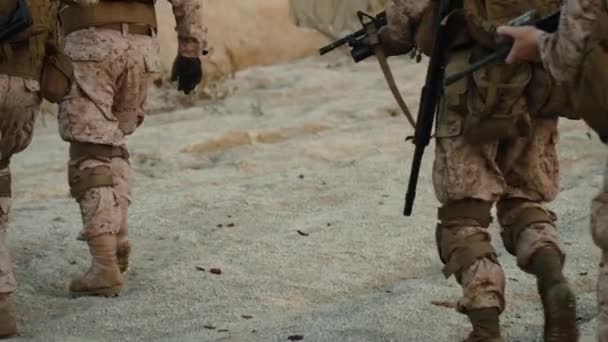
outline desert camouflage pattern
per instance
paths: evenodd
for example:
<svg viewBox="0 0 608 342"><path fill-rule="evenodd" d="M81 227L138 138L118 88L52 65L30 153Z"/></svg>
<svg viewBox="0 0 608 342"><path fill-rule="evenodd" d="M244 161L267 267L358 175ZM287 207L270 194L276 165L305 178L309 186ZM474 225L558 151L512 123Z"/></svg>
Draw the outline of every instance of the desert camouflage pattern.
<svg viewBox="0 0 608 342"><path fill-rule="evenodd" d="M416 29L422 18L424 12L431 4L431 0L389 0L386 6L387 22L387 27L390 39L397 45L403 46L405 50L409 50L413 47Z"/></svg>
<svg viewBox="0 0 608 342"><path fill-rule="evenodd" d="M606 20L607 4L605 0L568 0L563 7L559 30L553 34L544 34L540 39L539 48L542 61L546 68L556 79L566 82L574 81L583 63L586 54L599 40L608 38L601 36L600 32L605 32L603 26ZM595 243L602 251L597 287L598 305L599 312L597 336L599 341L604 342L608 341L608 165L605 166L604 185L601 192L594 199L592 203L591 220L591 232Z"/></svg>
<svg viewBox="0 0 608 342"><path fill-rule="evenodd" d="M0 159L9 160L15 154L25 149L31 143L35 120L40 107L41 99L38 93L39 87L37 81L0 75ZM0 197L0 293L10 293L15 290L16 284L9 252L6 242L6 237L11 206L11 197ZM9 168L0 169L0 177L9 176L10 172Z"/></svg>
<svg viewBox="0 0 608 342"><path fill-rule="evenodd" d="M127 139L143 121L148 85L161 69L158 41L153 37L106 29L91 28L70 33L65 39L65 51L73 59L76 81L71 93L62 101L58 118L60 135L66 141L126 147ZM108 233L126 236L128 207L131 201L131 170L129 161L119 158L112 159L101 157L82 161L69 161L82 170L104 166L112 170L116 186L90 189L79 200L84 225L78 239L86 240ZM201 0L169 0L172 4L177 23L180 56L200 57L205 46L204 31L202 23Z"/></svg>
<svg viewBox="0 0 608 342"><path fill-rule="evenodd" d="M559 190L559 169L556 149L558 118L532 119L530 136L515 139L509 142L497 141L475 144L468 142L463 135L463 126L466 114L449 109L446 100L440 112L437 124L435 159L433 173L433 182L437 198L443 205L461 200L474 199L492 203L513 199L522 201L524 207L536 207L548 213L543 204L554 200ZM496 308L503 312L505 305L504 291L505 277L500 265L485 257L455 276L464 290L457 307L460 312L488 308ZM532 224L523 231L515 242L507 239L510 234L503 234L503 243L516 257L519 266L525 271L529 269L532 257L540 248L551 246L563 255L557 231L553 224ZM417 27L430 1L412 0L391 0L387 6L388 26L395 43L409 48L413 46ZM463 237L484 236L490 241L490 235L485 227L477 226L462 226L458 231ZM515 213L499 212L499 223L505 228Z"/></svg>
<svg viewBox="0 0 608 342"><path fill-rule="evenodd" d="M177 22L176 29L178 35L179 49L178 53L182 56L194 58L200 56L207 45L205 38L205 29L202 22L202 1L198 0L167 0L172 4L173 12Z"/></svg>
<svg viewBox="0 0 608 342"><path fill-rule="evenodd" d="M569 0L564 3L558 32L551 34L545 34L541 37L539 42L541 58L545 67L555 79L562 81L572 81L575 77L580 69L585 53L593 47L599 37L595 33L599 26L599 19L606 10L605 0Z"/></svg>
<svg viewBox="0 0 608 342"><path fill-rule="evenodd" d="M172 6L177 25L175 29L178 35L178 39L179 43L178 52L181 56L194 58L200 56L207 44L205 37L206 30L202 23L202 1L194 0L167 0ZM84 6L93 5L100 2L102 0L65 0L67 4L73 3Z"/></svg>
<svg viewBox="0 0 608 342"><path fill-rule="evenodd" d="M601 191L594 199L592 203L591 218L591 231L593 239L596 244L602 251L602 258L600 262L597 287L598 305L599 316L598 317L598 340L602 342L608 341L608 163L604 170L604 183Z"/></svg>

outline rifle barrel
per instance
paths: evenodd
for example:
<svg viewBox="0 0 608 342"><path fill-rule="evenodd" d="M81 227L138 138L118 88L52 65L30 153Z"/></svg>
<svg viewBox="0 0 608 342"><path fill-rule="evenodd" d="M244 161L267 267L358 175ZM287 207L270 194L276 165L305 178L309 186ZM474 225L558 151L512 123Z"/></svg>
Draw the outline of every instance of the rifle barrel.
<svg viewBox="0 0 608 342"><path fill-rule="evenodd" d="M412 215L413 211L414 204L416 196L416 192L420 171L425 147L421 146L416 146L412 163L406 198L404 211L404 215L408 217Z"/></svg>

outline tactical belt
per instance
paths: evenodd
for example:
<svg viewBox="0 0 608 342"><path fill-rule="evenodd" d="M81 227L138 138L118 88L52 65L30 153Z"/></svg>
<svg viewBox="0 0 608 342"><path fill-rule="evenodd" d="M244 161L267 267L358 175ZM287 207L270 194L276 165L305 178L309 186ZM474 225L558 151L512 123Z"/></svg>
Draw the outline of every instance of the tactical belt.
<svg viewBox="0 0 608 342"><path fill-rule="evenodd" d="M122 158L128 161L129 157L128 150L124 147L117 147L109 145L94 144L90 143L72 142L70 145L70 159L75 161L76 160L87 158L103 157L110 158Z"/></svg>
<svg viewBox="0 0 608 342"><path fill-rule="evenodd" d="M108 24L104 25L96 26L96 28L106 29L124 32L126 33L140 35L151 36L155 36L156 29L152 27L146 25L138 24L129 24L126 23L122 24Z"/></svg>
<svg viewBox="0 0 608 342"><path fill-rule="evenodd" d="M113 1L102 1L95 5L89 6L67 6L61 11L60 15L65 35L75 31L92 27L101 27L123 31L123 26L120 24L129 24L128 29L130 33L137 34L150 35L153 31L157 29L157 20L154 5L151 3L133 2Z"/></svg>

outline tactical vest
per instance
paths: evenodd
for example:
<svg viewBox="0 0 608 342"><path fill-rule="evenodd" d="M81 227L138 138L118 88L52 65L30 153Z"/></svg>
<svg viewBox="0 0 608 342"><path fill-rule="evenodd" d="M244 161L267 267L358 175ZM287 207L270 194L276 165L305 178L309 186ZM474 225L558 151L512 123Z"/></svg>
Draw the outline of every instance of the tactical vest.
<svg viewBox="0 0 608 342"><path fill-rule="evenodd" d="M25 0L33 20L33 25L28 29L8 41L0 42L0 74L38 80L40 79L46 52L46 44L52 42L59 44L58 26L57 15L59 4L59 0ZM0 0L0 16L9 16L17 6L17 0Z"/></svg>
<svg viewBox="0 0 608 342"><path fill-rule="evenodd" d="M60 14L65 35L75 31L92 27L102 27L117 28L116 25L127 24L133 24L135 28L140 27L157 29L157 20L154 5L156 0L101 0L98 4L87 6L69 5L62 9Z"/></svg>
<svg viewBox="0 0 608 342"><path fill-rule="evenodd" d="M531 130L531 121L534 116L543 115L558 116L556 109L547 106L555 91L555 86L550 78L542 78L542 66L530 63L511 65L497 63L477 71L468 79L464 79L446 88L444 94L444 101L448 110L457 112L464 118L458 132L443 132L439 129L437 134L462 134L465 139L474 144L492 141L530 136ZM472 61L477 60L493 52L496 45L495 28L531 10L536 10L541 16L560 10L560 0L462 0L450 15L464 16L467 25L447 29L463 31L452 44L452 49L446 69L450 72L464 70ZM433 40L423 36L430 34L418 32L417 43L424 50ZM432 26L423 22L420 27Z"/></svg>
<svg viewBox="0 0 608 342"><path fill-rule="evenodd" d="M555 12L561 8L561 0L464 0L463 5L469 27L469 32L474 40L483 45L493 46L494 42L494 38L492 34L498 26L506 24L512 19L517 17L532 9L536 10L541 17Z"/></svg>

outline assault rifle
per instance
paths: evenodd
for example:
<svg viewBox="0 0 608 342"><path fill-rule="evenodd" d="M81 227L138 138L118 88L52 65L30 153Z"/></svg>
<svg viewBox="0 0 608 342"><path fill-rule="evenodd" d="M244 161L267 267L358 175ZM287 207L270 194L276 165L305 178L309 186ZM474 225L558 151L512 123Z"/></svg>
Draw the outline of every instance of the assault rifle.
<svg viewBox="0 0 608 342"><path fill-rule="evenodd" d="M434 25L436 28L433 46L428 66L425 83L422 89L417 123L413 140L415 147L412 163L409 182L405 199L404 216L411 216L416 195L416 190L422 161L425 149L430 143L432 136L432 130L436 113L443 93L443 81L451 42L458 31L453 29L453 20L464 19L458 16L448 16L451 10L451 0L439 0L437 4L437 11L435 12ZM457 27L466 23L461 23L456 23Z"/></svg>
<svg viewBox="0 0 608 342"><path fill-rule="evenodd" d="M512 47L513 42L510 40L498 44L494 52L484 57L472 64L463 71L447 76L444 83L446 86L454 83L489 65L502 61L507 57ZM561 13L559 11L541 18L540 19L536 11L532 10L519 17L515 18L506 25L511 26L525 26L532 25L546 32L555 32L558 28ZM502 40L507 39L504 37L500 37Z"/></svg>
<svg viewBox="0 0 608 342"><path fill-rule="evenodd" d="M0 42L6 41L15 35L25 30L30 27L33 23L30 12L25 0L19 0L15 9L9 15L4 17L0 17Z"/></svg>
<svg viewBox="0 0 608 342"><path fill-rule="evenodd" d="M388 85L390 90L401 110L408 120L412 127L416 125L409 109L404 101L395 81L382 46L379 35L380 29L387 25L387 20L386 13L382 12L375 16L359 11L357 15L362 27L361 29L338 40L324 47L319 50L320 55L324 55L344 45L348 45L351 49L351 55L354 61L358 63L373 55L376 56Z"/></svg>
<svg viewBox="0 0 608 342"><path fill-rule="evenodd" d="M351 55L354 61L358 63L366 59L374 54L373 48L374 42L370 41L370 31L372 30L376 32L387 25L387 20L386 13L382 12L375 16L375 17L363 12L359 11L357 15L363 28L336 41L324 47L319 50L320 55L324 55L346 44L351 48Z"/></svg>

